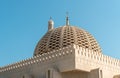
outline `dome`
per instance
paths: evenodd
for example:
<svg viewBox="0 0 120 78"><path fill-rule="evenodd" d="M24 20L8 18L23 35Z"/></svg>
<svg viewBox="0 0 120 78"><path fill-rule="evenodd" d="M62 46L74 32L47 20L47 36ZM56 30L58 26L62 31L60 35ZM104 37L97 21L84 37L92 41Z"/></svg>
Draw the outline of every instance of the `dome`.
<svg viewBox="0 0 120 78"><path fill-rule="evenodd" d="M94 51L95 52L101 53L101 47L100 49L99 45L95 39L91 34L84 30L75 26L69 26L65 25L67 26L57 27L59 28L54 28L46 33L43 37L38 43L35 49L34 54L35 55L46 53L50 51L59 49L60 48L66 47L66 46L74 44L79 46L80 47L87 48Z"/></svg>

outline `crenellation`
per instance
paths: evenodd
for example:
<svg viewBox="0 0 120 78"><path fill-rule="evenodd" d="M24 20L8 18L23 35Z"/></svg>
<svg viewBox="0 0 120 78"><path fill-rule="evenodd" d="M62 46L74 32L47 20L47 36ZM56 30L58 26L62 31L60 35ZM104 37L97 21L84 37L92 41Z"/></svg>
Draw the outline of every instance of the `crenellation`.
<svg viewBox="0 0 120 78"><path fill-rule="evenodd" d="M46 62L52 59L54 59L65 56L69 54L72 54L73 52L77 52L78 57L82 58L78 61L81 63L86 63L84 64L88 65L93 68L94 67L103 69L116 72L119 73L120 71L120 70L116 70L116 69L120 69L120 60L114 59L116 58L112 58L109 56L104 55L101 53L97 53L92 50L83 48L76 45L71 45L66 47L65 47L61 49L55 50L45 53L41 55L37 55L31 58L20 61L22 62L13 63L15 64L10 64L7 66L1 68L0 71L1 72L10 71L18 68L22 68L26 66L36 64L40 64L44 62Z"/></svg>
<svg viewBox="0 0 120 78"><path fill-rule="evenodd" d="M92 50L85 49L81 47L79 48L79 50L77 51L78 52L78 54L80 56L81 59L86 59L84 60L85 63L85 60L87 61L89 59L89 60L92 60L92 63L89 62L89 63L86 63L89 64L90 63L90 65L94 65L93 67L100 67L103 66L104 67L104 69L111 70L115 71L114 69L118 68L117 69L120 69L120 60L113 58L109 56L104 55L102 53L100 54L100 53L98 54L98 53L93 52ZM120 70L116 70L116 72L120 72ZM91 64L94 63L94 64ZM87 58L86 57L87 57Z"/></svg>
<svg viewBox="0 0 120 78"><path fill-rule="evenodd" d="M28 59L26 59L16 63L13 64L9 64L8 66L5 66L0 69L0 72L8 71L14 69L20 68L28 65L31 65L36 63L38 63L38 62L41 63L51 59L53 59L58 57L65 56L66 54L68 54L68 53L72 53L73 51L72 51L72 47L73 45L72 46L69 46L61 49L55 50L48 53L45 53L41 55L37 55ZM66 52L65 49L67 49ZM64 50L64 51L63 51Z"/></svg>

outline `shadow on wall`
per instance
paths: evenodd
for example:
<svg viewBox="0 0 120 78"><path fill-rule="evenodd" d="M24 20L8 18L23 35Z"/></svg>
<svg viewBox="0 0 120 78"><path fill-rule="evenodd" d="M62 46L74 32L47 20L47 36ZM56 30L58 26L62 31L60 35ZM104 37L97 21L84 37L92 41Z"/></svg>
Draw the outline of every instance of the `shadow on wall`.
<svg viewBox="0 0 120 78"><path fill-rule="evenodd" d="M23 78L35 78L33 77L35 76L26 74L21 77Z"/></svg>
<svg viewBox="0 0 120 78"><path fill-rule="evenodd" d="M120 75L117 75L112 78L120 78Z"/></svg>

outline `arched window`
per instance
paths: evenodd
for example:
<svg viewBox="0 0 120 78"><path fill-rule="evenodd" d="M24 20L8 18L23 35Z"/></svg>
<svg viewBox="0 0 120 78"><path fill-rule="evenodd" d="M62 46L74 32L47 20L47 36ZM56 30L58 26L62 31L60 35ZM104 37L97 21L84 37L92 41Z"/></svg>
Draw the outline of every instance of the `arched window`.
<svg viewBox="0 0 120 78"><path fill-rule="evenodd" d="M48 69L46 73L46 78L53 78L53 70L52 69Z"/></svg>
<svg viewBox="0 0 120 78"><path fill-rule="evenodd" d="M24 78L25 78L25 76L21 77Z"/></svg>
<svg viewBox="0 0 120 78"><path fill-rule="evenodd" d="M102 70L100 70L100 74L101 78L103 78L103 74Z"/></svg>
<svg viewBox="0 0 120 78"><path fill-rule="evenodd" d="M48 78L50 78L50 73L51 73L49 69L48 71Z"/></svg>

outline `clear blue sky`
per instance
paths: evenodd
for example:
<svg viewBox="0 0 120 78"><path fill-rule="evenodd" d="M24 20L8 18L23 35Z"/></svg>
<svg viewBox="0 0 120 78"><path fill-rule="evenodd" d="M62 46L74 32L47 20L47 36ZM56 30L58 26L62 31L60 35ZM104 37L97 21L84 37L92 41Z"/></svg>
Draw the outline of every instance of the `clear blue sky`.
<svg viewBox="0 0 120 78"><path fill-rule="evenodd" d="M55 27L57 27L65 24L65 18L67 10L69 12L70 22L71 25L75 25L80 27L88 31L89 32L96 38L100 45L104 54L107 55L120 59L120 0L0 0L0 66L2 66L22 60L33 56L33 54L35 47L37 43L47 30L47 23L51 15L55 23Z"/></svg>

